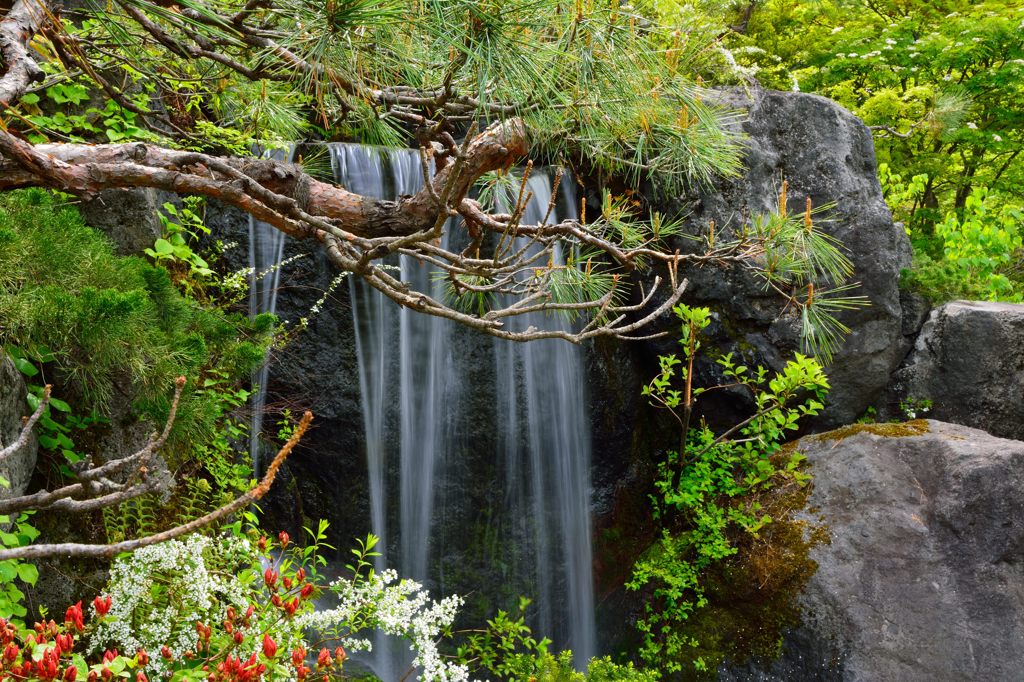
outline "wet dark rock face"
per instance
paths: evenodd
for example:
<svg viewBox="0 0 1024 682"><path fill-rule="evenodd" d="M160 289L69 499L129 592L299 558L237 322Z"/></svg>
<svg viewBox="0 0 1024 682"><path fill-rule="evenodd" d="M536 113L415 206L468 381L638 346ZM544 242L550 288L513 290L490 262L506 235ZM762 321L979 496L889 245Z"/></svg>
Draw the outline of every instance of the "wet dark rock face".
<svg viewBox="0 0 1024 682"><path fill-rule="evenodd" d="M307 409L314 413L313 427L288 460L263 507L268 528L285 529L298 538L302 528L324 518L331 523L334 538L343 538L347 544L354 537L365 537L369 523L364 436L361 416L358 367L354 332L346 282L334 290L319 315L310 316L309 312L337 274L313 243L288 241L285 246L285 259L299 255L303 256L285 266L277 302L278 317L293 327L304 317L310 317L309 328L297 334L283 349L272 351L267 404L271 411L263 426L271 432L279 411L289 406L296 415ZM248 266L249 219L241 212L212 204L207 213L207 224L218 239L236 245L227 251L229 267L237 270Z"/></svg>
<svg viewBox="0 0 1024 682"><path fill-rule="evenodd" d="M746 113L739 127L746 136L745 172L739 177L716 182L714 187L656 206L669 215L686 215L693 234L705 234L712 219L719 228L737 228L752 217L776 210L783 181L788 182L788 211L802 214L808 197L815 206L835 205L816 221L823 230L839 239L855 268L852 280L861 283L855 294L866 296L871 305L840 314L838 318L852 330L828 368L832 386L825 413L816 421L819 429L851 422L878 398L909 346L902 335L902 311L898 286L900 269L910 266L910 246L903 229L894 224L878 184L872 135L860 120L831 100L807 94L755 90L748 95L736 89L718 92L721 105ZM779 368L799 349L799 325L792 308L784 311L783 302L750 273L709 268L690 268L684 273L690 284L684 300L687 304L709 306L716 315L710 330L715 348L742 356L750 364ZM705 404L704 410L721 423L733 423L742 411L733 396ZM699 368L703 385L718 383L718 371L709 360ZM675 349L670 342L650 345L645 353L653 355ZM682 240L678 246L684 250L694 248Z"/></svg>

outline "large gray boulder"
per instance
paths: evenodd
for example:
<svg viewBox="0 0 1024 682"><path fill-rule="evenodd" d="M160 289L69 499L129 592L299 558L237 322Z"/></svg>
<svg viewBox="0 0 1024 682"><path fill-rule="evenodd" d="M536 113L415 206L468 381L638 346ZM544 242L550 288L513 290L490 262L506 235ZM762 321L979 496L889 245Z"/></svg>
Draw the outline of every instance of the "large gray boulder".
<svg viewBox="0 0 1024 682"><path fill-rule="evenodd" d="M887 416L899 413L899 403L920 406L925 399L932 403L928 416L945 421L971 426L1001 437L1024 440L1024 305L988 302L953 301L933 310L921 330L913 349L893 379L883 414Z"/></svg>
<svg viewBox="0 0 1024 682"><path fill-rule="evenodd" d="M14 442L22 431L22 418L27 412L26 396L27 390L21 374L7 356L0 353L0 449ZM7 457L0 465L0 474L10 482L10 488L0 487L0 499L5 499L23 494L26 490L35 467L38 447L34 432L25 447Z"/></svg>
<svg viewBox="0 0 1024 682"><path fill-rule="evenodd" d="M800 449L810 460L815 482L808 506L820 513L830 532L831 543L811 551L819 566L803 595L804 624L785 639L782 658L766 669L725 672L721 679L778 681L885 682L1020 681L1024 649L1024 442L1000 439L978 430L942 422L922 420L905 424L858 425L801 440Z"/></svg>
<svg viewBox="0 0 1024 682"><path fill-rule="evenodd" d="M802 213L808 196L816 207L835 203L818 225L841 241L856 269L852 279L861 285L856 293L868 298L870 306L841 313L840 318L852 331L827 370L833 387L818 426L828 428L851 422L879 397L907 349L902 332L902 313L898 286L900 270L910 265L911 250L904 229L894 224L880 188L871 133L858 118L831 100L814 95L777 91L728 89L717 93L720 105L745 113L739 127L746 136L743 174L734 179L716 182L714 186L663 206L672 214L687 214L691 230L703 235L712 219L718 227L738 227L753 216L775 211L783 180L787 181L789 212ZM799 349L798 321L792 306L786 311L779 297L766 291L762 282L750 273L695 267L685 273L691 284L684 300L691 304L707 305L719 314L718 323L709 328L719 349L741 353L747 362L779 367ZM736 415L725 404L710 406L728 422ZM717 382L713 365L703 370L705 382Z"/></svg>

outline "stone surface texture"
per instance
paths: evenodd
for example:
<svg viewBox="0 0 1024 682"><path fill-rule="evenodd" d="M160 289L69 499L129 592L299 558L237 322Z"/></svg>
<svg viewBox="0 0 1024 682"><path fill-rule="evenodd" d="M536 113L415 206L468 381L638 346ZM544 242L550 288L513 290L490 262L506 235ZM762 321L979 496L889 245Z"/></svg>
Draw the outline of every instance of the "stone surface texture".
<svg viewBox="0 0 1024 682"><path fill-rule="evenodd" d="M946 682L976 680L1007 682L1021 680L1020 662L1024 660L1024 442L999 439L976 429L930 420L910 423L928 428L924 434L893 436L907 427L872 425L804 438L799 446L811 463L814 485L808 508L821 516L830 531L831 543L812 550L819 567L803 595L804 624L785 639L782 658L770 666L722 672L722 680L873 682Z"/></svg>
<svg viewBox="0 0 1024 682"><path fill-rule="evenodd" d="M833 101L814 95L777 91L728 89L716 93L721 105L745 113L739 127L746 136L745 170L739 177L716 182L713 187L659 207L670 215L685 215L693 233L706 234L710 220L720 228L737 228L752 217L775 211L783 181L788 181L788 211L802 214L808 197L818 207L834 204L817 220L820 228L839 239L856 268L852 279L861 285L855 293L867 297L870 306L842 313L839 317L852 331L828 368L833 388L818 428L829 428L855 420L879 396L908 347L902 335L903 317L898 286L900 270L910 265L911 247L903 229L894 224L878 183L872 135L861 121ZM718 315L710 330L719 349L741 353L747 361L778 368L799 349L798 321L791 306L788 310L778 296L767 293L762 282L752 274L709 268L687 270L690 287L683 300L692 305L707 305ZM701 369L704 381L717 383L716 368L709 364ZM711 406L728 421L734 414L725 404ZM695 248L680 241L681 249Z"/></svg>
<svg viewBox="0 0 1024 682"><path fill-rule="evenodd" d="M87 224L105 233L115 244L117 253L121 255L142 255L146 248L152 248L155 241L162 236L162 227L159 217L159 211L164 202L174 199L173 195L150 188L132 189L110 189L98 193L95 198L81 203L79 209Z"/></svg>
<svg viewBox="0 0 1024 682"><path fill-rule="evenodd" d="M903 366L895 374L888 393L885 416L898 415L900 401L911 403L930 400L933 404L926 416L978 428L1001 437L1024 440L1024 304L954 301L932 310Z"/></svg>
<svg viewBox="0 0 1024 682"><path fill-rule="evenodd" d="M0 352L0 448L10 444L17 439L22 429L22 418L27 412L26 396L27 390L25 383L20 373L8 357ZM10 488L0 487L0 498L5 499L23 494L26 490L34 470L37 456L38 443L34 432L25 447L9 456L0 465L0 474L10 482Z"/></svg>

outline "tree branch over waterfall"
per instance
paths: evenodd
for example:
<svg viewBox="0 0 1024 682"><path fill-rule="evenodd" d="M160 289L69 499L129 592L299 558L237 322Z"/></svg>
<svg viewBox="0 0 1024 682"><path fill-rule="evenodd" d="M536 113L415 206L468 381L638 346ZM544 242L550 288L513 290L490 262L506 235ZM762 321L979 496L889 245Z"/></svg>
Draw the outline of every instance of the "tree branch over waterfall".
<svg viewBox="0 0 1024 682"><path fill-rule="evenodd" d="M728 114L704 103L703 90L685 78L693 48L665 47L671 36L640 11L612 5L563 11L559 3L509 2L498 12L485 3L401 3L390 0L319 5L293 0L241 4L187 0L173 5L145 0L114 0L69 20L45 0L18 0L0 23L0 52L4 60L0 99L5 105L0 137L0 190L41 185L87 198L109 188L153 188L225 202L297 239L318 242L333 265L356 275L400 305L515 341L559 337L576 343L599 335L633 338L680 299L687 283L676 275L680 264L761 269L779 235L742 229L714 232L693 248L678 248L680 227L656 216L640 222L636 208L609 195L597 215L550 224L524 224L527 173L518 178L507 170L533 155L570 170L566 177L653 183L656 189L673 191L737 171L740 153ZM249 143L306 137L318 130L396 145L415 139L420 147L424 187L414 195L388 201L362 196L312 174L300 164L224 154L217 136L242 135ZM36 84L76 80L101 90L144 125L133 140L98 145L86 135L42 129ZM448 293L415 290L381 263L395 253L422 261L442 273ZM583 325L523 329L508 320L540 310L587 318ZM490 183L511 185L504 210L475 197ZM646 290L631 292L634 270L662 268ZM800 297L795 279L781 288L792 303L810 306L813 296Z"/></svg>

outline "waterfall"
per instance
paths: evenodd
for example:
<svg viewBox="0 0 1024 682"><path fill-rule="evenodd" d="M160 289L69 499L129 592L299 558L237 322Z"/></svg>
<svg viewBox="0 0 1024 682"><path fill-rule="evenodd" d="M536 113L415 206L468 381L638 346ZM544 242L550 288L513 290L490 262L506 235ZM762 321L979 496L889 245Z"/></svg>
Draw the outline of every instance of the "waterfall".
<svg viewBox="0 0 1024 682"><path fill-rule="evenodd" d="M540 632L569 644L581 669L596 652L590 516L590 469L591 448L584 369L580 349L562 340L548 339L518 344L495 339L495 352L503 447L506 459L506 487L523 486L523 471L528 471L535 546L534 567ZM535 224L543 221L552 197L551 179L536 173L529 178L527 189L533 195L523 214L523 224ZM513 323L520 329L561 327L568 330L570 323L539 311L519 317ZM577 216L575 194L571 183L563 183L562 195L547 219L551 222ZM524 497L521 491L507 490L515 505L523 505ZM564 264L563 254L555 252L556 265ZM520 238L516 247L523 248L527 240Z"/></svg>
<svg viewBox="0 0 1024 682"><path fill-rule="evenodd" d="M581 350L565 342L550 340L523 344L494 340L494 386L482 387L469 380L471 358L455 350L457 324L401 308L354 277L350 281L369 482L371 529L380 539L375 567L394 566L403 574L443 592L441 565L444 542L438 520L454 502L445 499L445 478L459 475L449 458L465 446L468 416L460 407L471 392L494 391L492 437L506 499L502 528L516 528L516 538L499 538L530 566L516 585L534 598L533 624L537 632L573 649L580 665L596 653L589 508L590 437ZM390 150L350 144L332 144L329 151L336 181L351 191L378 199L414 194L423 185L419 154L409 150ZM382 636L375 641L371 666L382 680L397 680L405 673L410 658L398 643ZM440 284L429 267L404 256L385 263L415 288L441 297ZM551 195L550 179L536 172L529 181L534 197L523 222L541 221ZM565 188L554 218L574 215L575 197ZM541 314L517 321L516 325L552 326L560 321Z"/></svg>
<svg viewBox="0 0 1024 682"><path fill-rule="evenodd" d="M257 220L250 215L248 219L250 287L249 306L250 318L262 313L276 314L277 295L280 281L280 264L282 260L286 236L283 232L268 224ZM250 426L250 452L254 475L258 477L263 444L259 437L262 431L269 373L269 357L265 357L263 362L251 379L255 389L252 405L252 418ZM267 150L264 155L281 160L291 160L295 148Z"/></svg>

